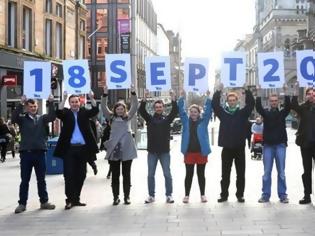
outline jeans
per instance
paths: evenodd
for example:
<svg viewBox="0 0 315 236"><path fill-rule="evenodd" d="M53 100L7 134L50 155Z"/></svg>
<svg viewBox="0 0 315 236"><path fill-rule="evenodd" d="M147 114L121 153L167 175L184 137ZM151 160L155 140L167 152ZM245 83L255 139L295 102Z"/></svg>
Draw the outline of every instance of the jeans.
<svg viewBox="0 0 315 236"><path fill-rule="evenodd" d="M236 185L237 189L236 196L238 198L243 197L244 193L245 185L245 168L246 164L245 159L245 147L242 147L238 148L223 148L222 151L222 167L221 165L222 171L221 188L221 192L220 196L223 198L228 198L229 194L228 189L229 189L230 181L231 168L234 160L237 178L236 181Z"/></svg>
<svg viewBox="0 0 315 236"><path fill-rule="evenodd" d="M262 178L263 182L262 192L262 197L268 200L270 198L271 194L271 183L272 171L274 159L276 164L278 175L278 196L281 200L287 197L286 191L287 187L286 188L285 168L286 148L286 144L270 145L265 144L263 148L263 158L264 170L264 174Z"/></svg>
<svg viewBox="0 0 315 236"><path fill-rule="evenodd" d="M48 200L48 194L46 188L45 174L46 170L45 157L45 151L28 152L24 151L26 152L21 152L20 157L20 161L21 181L19 193L19 199L18 203L23 205L27 204L28 197L29 183L33 167L34 167L37 180L38 195L39 195L41 203L46 203Z"/></svg>
<svg viewBox="0 0 315 236"><path fill-rule="evenodd" d="M171 196L172 194L173 189L172 182L172 178L170 168L170 154L168 153L160 153L162 154L154 153L150 153L149 151L148 156L148 184L149 196L155 197L155 176L156 168L158 160L159 160L162 167L163 172L165 180L166 196Z"/></svg>

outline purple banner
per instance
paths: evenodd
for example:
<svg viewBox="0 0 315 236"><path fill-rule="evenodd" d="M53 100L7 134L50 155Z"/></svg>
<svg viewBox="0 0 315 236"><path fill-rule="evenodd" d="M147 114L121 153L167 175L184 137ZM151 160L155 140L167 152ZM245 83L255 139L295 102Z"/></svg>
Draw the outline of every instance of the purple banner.
<svg viewBox="0 0 315 236"><path fill-rule="evenodd" d="M117 20L118 24L118 30L119 34L128 33L130 32L130 20L128 19L119 19Z"/></svg>

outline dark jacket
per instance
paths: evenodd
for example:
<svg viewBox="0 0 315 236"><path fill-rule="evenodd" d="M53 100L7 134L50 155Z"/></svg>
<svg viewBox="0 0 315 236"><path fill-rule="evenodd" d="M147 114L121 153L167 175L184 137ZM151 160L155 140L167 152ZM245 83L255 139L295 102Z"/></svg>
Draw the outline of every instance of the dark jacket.
<svg viewBox="0 0 315 236"><path fill-rule="evenodd" d="M305 148L313 146L315 143L314 137L315 127L315 111L313 107L312 109L312 104L308 101L300 105L299 105L297 96L293 96L291 104L291 108L295 111L296 111L299 117L299 125L298 130L296 134L296 143L297 145Z"/></svg>
<svg viewBox="0 0 315 236"><path fill-rule="evenodd" d="M10 132L10 131L7 124L4 124L0 125L0 136L4 136L11 133Z"/></svg>
<svg viewBox="0 0 315 236"><path fill-rule="evenodd" d="M54 156L64 158L66 154L70 147L70 143L72 135L74 130L75 124L75 118L73 113L69 108L65 108L62 110L57 109L56 113L57 117L62 121L62 126L60 135L54 152ZM79 128L82 134L87 147L87 151L91 154L87 156L87 160L89 160L89 157L98 152L98 148L95 135L94 135L91 127L89 118L91 118L97 115L99 111L98 107L93 107L93 105L91 109L86 109L83 107L81 107L78 113L77 120Z"/></svg>
<svg viewBox="0 0 315 236"><path fill-rule="evenodd" d="M34 120L28 113L23 113L23 105L19 104L16 109L12 113L12 123L17 123L19 126L21 137L20 147L20 151L33 150L47 150L46 144L48 135L46 127L47 127L49 122L53 122L55 120L56 116L53 104L51 101L48 105L48 114L40 115L36 115Z"/></svg>
<svg viewBox="0 0 315 236"><path fill-rule="evenodd" d="M168 116L155 114L153 116L149 114L146 110L145 105L146 107L146 102L142 101L139 108L139 112L147 124L147 148L148 152L153 153L166 153L170 151L170 125L178 113L178 110L176 101L172 101L172 109Z"/></svg>
<svg viewBox="0 0 315 236"><path fill-rule="evenodd" d="M216 91L213 96L212 105L215 114L220 120L219 134L218 143L219 146L227 148L239 148L245 146L246 133L246 124L249 117L250 116L255 104L254 98L249 89L245 91L246 96L245 101L245 107L236 111L232 114L228 113L220 104L221 95L221 91Z"/></svg>
<svg viewBox="0 0 315 236"><path fill-rule="evenodd" d="M272 110L263 108L261 102L261 97L257 97L256 100L256 109L259 114L263 117L264 124L263 131L264 143L268 145L276 145L281 144L283 143L287 145L287 140L288 140L287 136L286 127L286 120L285 120L288 115L290 111L290 97L285 95L284 108L280 110L278 109Z"/></svg>

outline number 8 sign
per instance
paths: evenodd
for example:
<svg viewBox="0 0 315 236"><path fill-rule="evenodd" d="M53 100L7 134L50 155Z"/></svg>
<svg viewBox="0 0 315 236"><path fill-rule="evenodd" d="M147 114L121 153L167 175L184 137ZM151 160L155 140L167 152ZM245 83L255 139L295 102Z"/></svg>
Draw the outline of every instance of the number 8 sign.
<svg viewBox="0 0 315 236"><path fill-rule="evenodd" d="M68 92L70 94L85 94L89 93L91 89L90 82L90 77L89 72L88 61L86 60L65 60L63 62L64 84L64 90Z"/></svg>
<svg viewBox="0 0 315 236"><path fill-rule="evenodd" d="M28 98L41 99L47 99L49 95L51 92L50 86L51 76L51 63L49 62L26 61L25 61L24 64L24 68L23 91L24 95Z"/></svg>

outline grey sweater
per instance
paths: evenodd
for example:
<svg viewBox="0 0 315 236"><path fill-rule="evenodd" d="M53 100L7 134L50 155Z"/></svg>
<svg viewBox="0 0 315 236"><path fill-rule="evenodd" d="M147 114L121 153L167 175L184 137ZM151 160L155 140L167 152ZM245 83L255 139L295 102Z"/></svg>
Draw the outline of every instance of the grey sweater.
<svg viewBox="0 0 315 236"><path fill-rule="evenodd" d="M31 117L28 113L23 113L23 105L21 104L18 105L16 110L13 111L12 116L12 123L18 123L21 135L20 152L22 151L37 150L35 151L42 150L47 150L46 146L48 133L47 132L47 128L48 123L54 121L56 117L54 108L53 103L49 103L48 108L48 114L40 115L36 115L35 117Z"/></svg>

